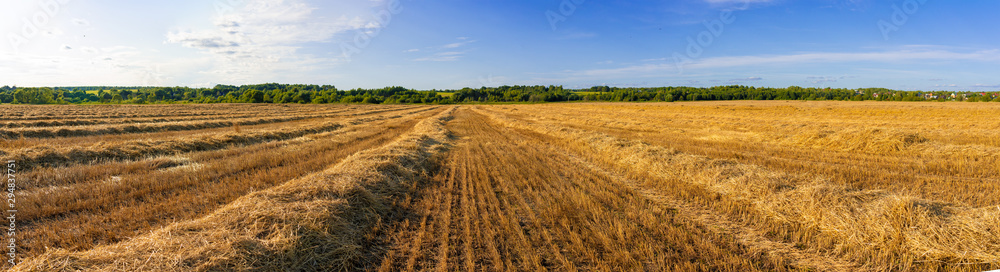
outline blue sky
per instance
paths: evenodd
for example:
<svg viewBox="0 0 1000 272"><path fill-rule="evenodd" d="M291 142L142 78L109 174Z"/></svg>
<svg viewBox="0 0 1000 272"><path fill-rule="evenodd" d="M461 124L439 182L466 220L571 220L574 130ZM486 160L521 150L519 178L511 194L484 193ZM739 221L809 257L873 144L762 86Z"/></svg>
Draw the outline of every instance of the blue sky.
<svg viewBox="0 0 1000 272"><path fill-rule="evenodd" d="M910 90L1000 91L1000 36L993 31L1000 23L1000 1L876 0L692 0L666 1L532 0L348 0L326 1L302 0L207 0L145 1L92 0L8 0L0 12L0 85L36 86L137 85L210 87L216 84L290 83L331 84L343 89L399 85L422 90L522 84L561 85L572 88L600 85L625 86L710 86L735 84L777 87L881 87Z"/></svg>

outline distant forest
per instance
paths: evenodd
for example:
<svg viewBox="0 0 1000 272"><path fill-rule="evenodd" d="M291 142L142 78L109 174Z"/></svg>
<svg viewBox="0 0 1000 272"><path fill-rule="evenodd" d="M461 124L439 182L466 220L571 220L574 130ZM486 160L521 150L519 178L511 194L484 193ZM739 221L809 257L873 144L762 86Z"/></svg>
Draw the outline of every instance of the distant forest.
<svg viewBox="0 0 1000 272"><path fill-rule="evenodd" d="M267 83L263 84L238 86L218 85L212 88L162 87L37 87L25 88L5 86L0 87L0 102L22 104L119 104L194 103L306 103L429 104L476 103L587 101L630 102L652 101L657 102L727 100L806 100L949 101L1000 102L1000 92L902 91L880 88L846 89L789 87L785 88L770 88L734 85L703 88L691 87L622 88L618 87L597 86L586 89L565 89L560 86L507 86L425 91L396 87L369 89L338 90L335 86Z"/></svg>

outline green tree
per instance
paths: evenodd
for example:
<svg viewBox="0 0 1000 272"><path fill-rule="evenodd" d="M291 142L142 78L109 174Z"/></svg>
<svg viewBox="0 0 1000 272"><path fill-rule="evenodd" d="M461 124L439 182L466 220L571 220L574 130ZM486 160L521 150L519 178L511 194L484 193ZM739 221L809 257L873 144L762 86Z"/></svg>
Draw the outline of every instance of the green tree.
<svg viewBox="0 0 1000 272"><path fill-rule="evenodd" d="M165 100L169 98L171 93L172 89L168 88L159 88L153 91L154 97L150 98L152 99L161 100Z"/></svg>
<svg viewBox="0 0 1000 272"><path fill-rule="evenodd" d="M300 92L295 96L294 101L294 102L298 103L302 103L302 104L311 102L311 97L310 93L306 92Z"/></svg>
<svg viewBox="0 0 1000 272"><path fill-rule="evenodd" d="M16 90L13 94L14 100L15 103L28 104L52 104L56 102L54 98L55 95L53 90L49 88L21 88Z"/></svg>
<svg viewBox="0 0 1000 272"><path fill-rule="evenodd" d="M263 103L264 101L264 93L260 91L255 89L251 89L243 93L243 94L240 98L240 102L249 103Z"/></svg>

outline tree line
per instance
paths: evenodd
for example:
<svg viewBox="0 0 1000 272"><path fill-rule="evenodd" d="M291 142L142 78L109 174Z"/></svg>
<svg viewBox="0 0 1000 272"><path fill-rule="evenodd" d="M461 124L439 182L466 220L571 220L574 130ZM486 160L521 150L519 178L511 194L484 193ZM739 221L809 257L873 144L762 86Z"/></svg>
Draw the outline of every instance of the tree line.
<svg viewBox="0 0 1000 272"><path fill-rule="evenodd" d="M372 104L391 103L429 104L438 103L447 103L447 99L434 91L420 91L399 87L389 87L377 89L365 89L339 90L329 85L313 85L268 83L264 84L236 86L226 85L217 85L212 88L166 87L119 87L97 88L90 87L22 88L5 86L0 88L0 103L34 104L120 103L127 104L183 103L334 103L368 103Z"/></svg>
<svg viewBox="0 0 1000 272"><path fill-rule="evenodd" d="M708 87L662 87L648 88L596 86L588 89L566 89L561 86L507 86L424 91L395 86L376 89L364 89L340 90L330 85L316 85L268 83L242 86L220 85L210 88L168 87L38 87L27 88L4 86L0 88L0 103L35 104L70 104L93 103L147 104L162 103L311 103L428 104L522 102L597 101L620 102L636 102L651 101L655 102L733 100L839 100L862 101L868 100L883 101L989 101L1000 102L1000 93L994 92L904 91L881 88L844 89L840 88L807 88L795 86L784 88L756 87L739 85Z"/></svg>

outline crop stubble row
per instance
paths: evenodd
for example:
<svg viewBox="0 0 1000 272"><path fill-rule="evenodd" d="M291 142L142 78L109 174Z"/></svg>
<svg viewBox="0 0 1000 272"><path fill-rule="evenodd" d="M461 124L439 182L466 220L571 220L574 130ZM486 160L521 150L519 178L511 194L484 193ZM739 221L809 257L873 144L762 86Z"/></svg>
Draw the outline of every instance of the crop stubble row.
<svg viewBox="0 0 1000 272"><path fill-rule="evenodd" d="M937 184L930 182L879 187L880 168L861 171L859 180L866 183L843 184L834 176L824 176L825 171L814 171L834 164L813 163L807 170L791 171L765 162L778 154L768 149L778 146L773 142L761 141L742 143L746 138L721 142L689 127L681 134L667 130L655 132L624 129L620 123L649 117L644 115L678 112L686 115L701 110L709 115L733 110L730 105L690 103L691 104L615 105L600 104L583 106L543 105L528 107L489 107L490 116L508 125L559 136L573 144L566 146L623 170L649 173L648 186L715 210L764 233L771 233L772 240L858 262L861 269L884 270L949 270L978 271L997 267L999 208L992 205L981 207L921 198L904 187L909 186L935 189L953 199L968 199L981 196L996 198L995 194L985 194L977 190L949 190L947 180L956 177L944 176ZM840 146L790 147L785 150L799 149L794 154L822 161L832 152L858 164L874 157L876 161L888 160L923 156L906 153L916 149L933 149L955 144L925 141L899 149L871 150L880 146L843 150ZM614 107L633 114L601 115L587 112L588 107ZM997 186L995 181L975 178L973 173L964 187L991 188ZM817 113L807 106L792 117L774 119L783 122ZM870 111L871 105L834 104L850 110ZM901 175L920 176L919 169L908 169L903 165L898 167ZM652 118L644 121L661 125L687 121ZM910 104L874 105L908 112ZM988 151L990 142L985 141L966 148ZM913 135L907 131L899 132L872 124L875 130L890 130L891 135ZM996 126L990 123L964 124L948 126ZM721 134L717 128L701 128L716 135ZM690 155L708 149L708 157ZM762 124L735 124L743 129ZM913 126L940 126L936 124L909 124ZM565 112L574 112L576 117L567 117ZM994 163L985 158L985 167ZM975 154L951 154L969 157ZM988 107L977 112L991 112ZM974 114L977 109L963 109ZM943 110L955 110L944 105ZM903 119L891 115L888 119ZM693 190L681 189L693 185Z"/></svg>
<svg viewBox="0 0 1000 272"><path fill-rule="evenodd" d="M21 247L19 255L29 257L41 253L46 247L82 250L103 244L113 243L172 222L192 219L249 192L261 190L322 169L358 151L381 145L407 131L419 117L435 112L432 107L397 114L385 113L379 116L343 119L334 125L317 121L321 126L314 125L281 133L264 131L241 135L237 132L214 145L193 147L187 150L146 148L138 148L128 156L107 156L111 161L88 164L86 159L63 161L80 164L46 166L51 156L33 160L17 157L23 162L34 162L39 169L25 172L22 181L26 185L18 191L21 208L20 218ZM120 148L94 150L97 157L108 152L121 152ZM70 158L80 152L66 152ZM184 144L190 140L173 140ZM168 148L177 146L163 145Z"/></svg>

